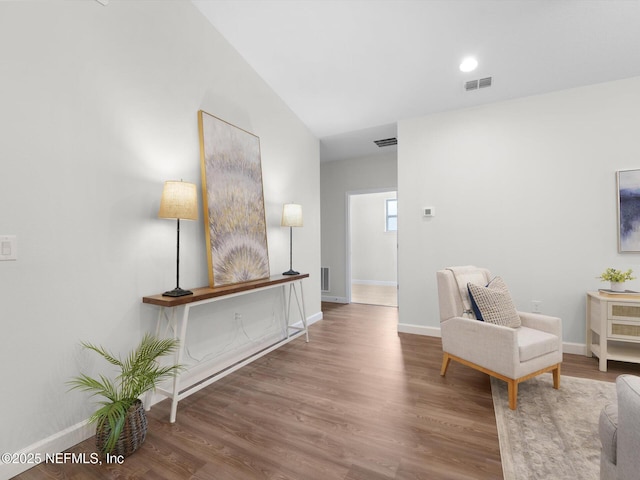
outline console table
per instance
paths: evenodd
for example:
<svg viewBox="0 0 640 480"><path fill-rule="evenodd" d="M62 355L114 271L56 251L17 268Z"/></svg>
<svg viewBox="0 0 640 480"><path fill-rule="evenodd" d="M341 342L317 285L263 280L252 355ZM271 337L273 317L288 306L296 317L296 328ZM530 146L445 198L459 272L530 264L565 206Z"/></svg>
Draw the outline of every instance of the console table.
<svg viewBox="0 0 640 480"><path fill-rule="evenodd" d="M607 372L607 360L613 360L640 363L640 295L620 294L610 294L599 292L588 292L586 308L586 334L587 356L596 355L599 360L599 371Z"/></svg>
<svg viewBox="0 0 640 480"><path fill-rule="evenodd" d="M302 285L302 280L309 277L309 273L289 276L281 275L244 283L211 288L205 287L193 289L193 294L181 297L167 297L160 294L143 297L143 303L155 305L160 307L157 320L156 335L160 335L162 325L166 323L166 329L172 329L174 338L179 339L180 343L175 355L175 364L182 364L184 353L190 309L217 301L279 287L282 288L284 314L284 338L268 347L220 371L210 371L204 380L198 379L190 383L181 382L183 374L176 375L173 380L173 387L170 391L158 387L157 392L172 399L170 418L171 423L175 423L178 401L194 393L253 361L304 334L307 342L309 341ZM302 326L290 325L291 302L293 297L295 299L302 321ZM178 320L177 307L183 307L182 320Z"/></svg>

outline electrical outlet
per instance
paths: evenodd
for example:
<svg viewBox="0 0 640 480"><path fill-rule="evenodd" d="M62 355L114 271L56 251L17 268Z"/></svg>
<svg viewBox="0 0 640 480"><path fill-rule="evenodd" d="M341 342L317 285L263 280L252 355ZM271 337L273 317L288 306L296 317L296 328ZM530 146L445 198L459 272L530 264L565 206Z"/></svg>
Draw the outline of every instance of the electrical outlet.
<svg viewBox="0 0 640 480"><path fill-rule="evenodd" d="M532 313L541 313L540 307L542 302L539 300L532 300Z"/></svg>

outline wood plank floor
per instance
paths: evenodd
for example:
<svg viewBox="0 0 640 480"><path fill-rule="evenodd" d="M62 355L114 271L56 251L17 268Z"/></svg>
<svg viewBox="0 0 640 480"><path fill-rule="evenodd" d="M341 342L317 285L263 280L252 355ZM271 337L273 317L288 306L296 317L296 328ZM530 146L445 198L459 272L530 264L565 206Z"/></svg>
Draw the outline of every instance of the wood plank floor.
<svg viewBox="0 0 640 480"><path fill-rule="evenodd" d="M440 376L441 344L437 338L397 333L397 312L396 308L354 304L348 305L323 303L324 320L310 327L311 343L298 339L180 402L176 424L168 424L169 402L164 400L149 412L149 432L144 446L121 465L41 464L15 478L22 480L59 479L200 479L233 480L258 479L304 480L453 479L502 479L502 473L497 432L488 376L453 362L444 378ZM598 372L597 359L565 354L562 374L611 381L622 372L640 374L639 366L609 361L609 372ZM73 447L72 452L95 452L92 439Z"/></svg>
<svg viewBox="0 0 640 480"><path fill-rule="evenodd" d="M358 303L385 306L392 306L397 307L397 286L375 285L352 283L351 286L351 303Z"/></svg>

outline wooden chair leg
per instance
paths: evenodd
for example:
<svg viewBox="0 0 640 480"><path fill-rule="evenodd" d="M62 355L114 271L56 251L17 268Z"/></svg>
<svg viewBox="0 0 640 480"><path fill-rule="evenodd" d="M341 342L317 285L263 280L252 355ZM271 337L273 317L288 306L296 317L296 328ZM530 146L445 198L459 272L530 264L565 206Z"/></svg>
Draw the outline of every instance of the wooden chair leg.
<svg viewBox="0 0 640 480"><path fill-rule="evenodd" d="M560 364L558 364L556 368L552 371L553 379L553 385L555 389L559 389L560 387Z"/></svg>
<svg viewBox="0 0 640 480"><path fill-rule="evenodd" d="M451 359L448 353L444 352L443 355L443 360L440 375L444 376L451 360Z"/></svg>
<svg viewBox="0 0 640 480"><path fill-rule="evenodd" d="M509 408L514 411L517 407L518 384L516 380L510 380L506 383L508 383Z"/></svg>

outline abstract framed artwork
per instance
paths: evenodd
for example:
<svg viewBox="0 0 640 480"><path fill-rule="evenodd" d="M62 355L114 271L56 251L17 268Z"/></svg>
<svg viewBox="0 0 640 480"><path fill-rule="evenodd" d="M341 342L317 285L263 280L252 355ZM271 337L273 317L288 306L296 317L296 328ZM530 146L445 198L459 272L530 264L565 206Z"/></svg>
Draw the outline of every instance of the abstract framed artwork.
<svg viewBox="0 0 640 480"><path fill-rule="evenodd" d="M270 277L267 241L259 137L201 110L198 115L201 157L201 168L205 226L209 282L210 287L234 284Z"/></svg>
<svg viewBox="0 0 640 480"><path fill-rule="evenodd" d="M640 169L633 170L621 170L616 173L617 185L618 238L618 251L621 253L636 252L640 252Z"/></svg>

